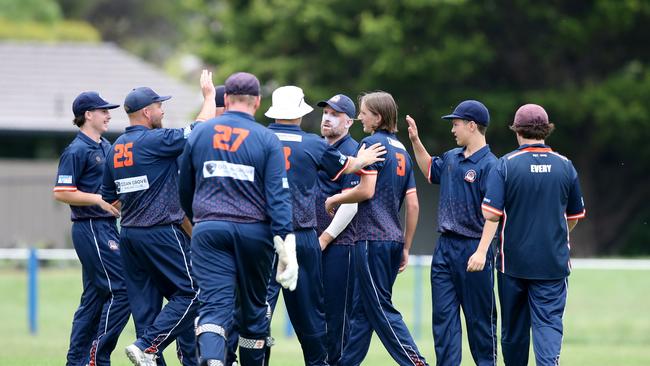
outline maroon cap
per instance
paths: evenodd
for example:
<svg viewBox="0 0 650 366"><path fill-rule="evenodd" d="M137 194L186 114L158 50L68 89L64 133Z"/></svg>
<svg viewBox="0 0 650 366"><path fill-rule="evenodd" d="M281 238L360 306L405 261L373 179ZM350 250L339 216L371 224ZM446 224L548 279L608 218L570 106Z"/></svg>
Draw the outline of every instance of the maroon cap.
<svg viewBox="0 0 650 366"><path fill-rule="evenodd" d="M239 72L229 76L225 82L225 94L230 95L243 95L260 96L260 84L257 78L252 74L244 72Z"/></svg>
<svg viewBox="0 0 650 366"><path fill-rule="evenodd" d="M513 126L536 126L549 124L549 120L548 116L546 112L541 106L534 104L525 104L519 108L516 112L514 119Z"/></svg>

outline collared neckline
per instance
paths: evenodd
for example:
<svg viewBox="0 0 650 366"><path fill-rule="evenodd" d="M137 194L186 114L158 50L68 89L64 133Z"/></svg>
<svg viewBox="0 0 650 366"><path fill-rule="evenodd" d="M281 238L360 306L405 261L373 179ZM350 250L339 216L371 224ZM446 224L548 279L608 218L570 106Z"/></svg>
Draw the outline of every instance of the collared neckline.
<svg viewBox="0 0 650 366"><path fill-rule="evenodd" d="M341 146L344 142L352 138L350 134L349 133L337 141L333 144L331 146L335 148L337 148Z"/></svg>
<svg viewBox="0 0 650 366"><path fill-rule="evenodd" d="M536 152L549 152L553 150L547 145L539 143L535 143L537 144L526 144L519 146L517 150L523 151Z"/></svg>
<svg viewBox="0 0 650 366"><path fill-rule="evenodd" d="M458 153L459 156L461 156L461 160L469 160L473 163L477 163L478 162L489 153L491 152L490 148L488 144L487 144L481 148L468 157L464 157L464 152L466 148L461 149Z"/></svg>
<svg viewBox="0 0 650 366"><path fill-rule="evenodd" d="M81 131L77 132L77 137L85 143L93 147L100 147L103 140L101 136L100 135L100 140L99 142L95 141L87 135Z"/></svg>
<svg viewBox="0 0 650 366"><path fill-rule="evenodd" d="M149 130L151 129L143 125L130 125L132 126L128 126L125 128L125 132L140 131L138 130L144 131Z"/></svg>
<svg viewBox="0 0 650 366"><path fill-rule="evenodd" d="M281 129L296 132L302 132L303 130L297 125L284 124L276 123L272 123L267 127L274 129Z"/></svg>
<svg viewBox="0 0 650 366"><path fill-rule="evenodd" d="M232 115L242 117L247 119L253 122L257 122L256 121L253 115L251 115L245 112L235 111L225 111L222 115L222 116L227 115Z"/></svg>

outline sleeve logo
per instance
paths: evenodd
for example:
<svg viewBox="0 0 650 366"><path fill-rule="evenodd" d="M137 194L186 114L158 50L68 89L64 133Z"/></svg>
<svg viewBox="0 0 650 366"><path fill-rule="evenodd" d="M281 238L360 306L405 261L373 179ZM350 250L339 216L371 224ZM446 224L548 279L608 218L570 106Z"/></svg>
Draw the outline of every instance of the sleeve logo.
<svg viewBox="0 0 650 366"><path fill-rule="evenodd" d="M70 175L59 175L58 178L57 183L60 184L72 184L72 176Z"/></svg>

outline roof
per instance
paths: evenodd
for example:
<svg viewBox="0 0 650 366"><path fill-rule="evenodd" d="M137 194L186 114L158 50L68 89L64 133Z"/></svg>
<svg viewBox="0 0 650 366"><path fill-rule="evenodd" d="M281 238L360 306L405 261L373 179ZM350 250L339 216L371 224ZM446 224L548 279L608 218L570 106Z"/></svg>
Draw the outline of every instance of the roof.
<svg viewBox="0 0 650 366"><path fill-rule="evenodd" d="M145 62L110 43L23 43L2 41L0 45L0 130L47 131L73 131L77 128L72 123L73 116L71 106L74 99L82 91L96 90L106 101L122 105L125 97L132 88L147 85L161 95L173 95L172 99L164 103L165 116L163 122L164 127L181 127L191 121L200 108L202 100L198 80L195 89L172 78L154 66ZM108 131L121 132L128 124L128 117L121 107L111 111L112 118Z"/></svg>

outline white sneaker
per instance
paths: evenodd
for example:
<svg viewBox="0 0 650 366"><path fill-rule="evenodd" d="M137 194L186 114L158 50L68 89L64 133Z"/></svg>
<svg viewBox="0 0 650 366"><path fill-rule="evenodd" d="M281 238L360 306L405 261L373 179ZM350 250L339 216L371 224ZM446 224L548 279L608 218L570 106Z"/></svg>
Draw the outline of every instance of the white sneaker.
<svg viewBox="0 0 650 366"><path fill-rule="evenodd" d="M136 366L156 366L156 355L152 354L146 353L139 349L135 344L131 344L125 348L125 352L130 361Z"/></svg>

